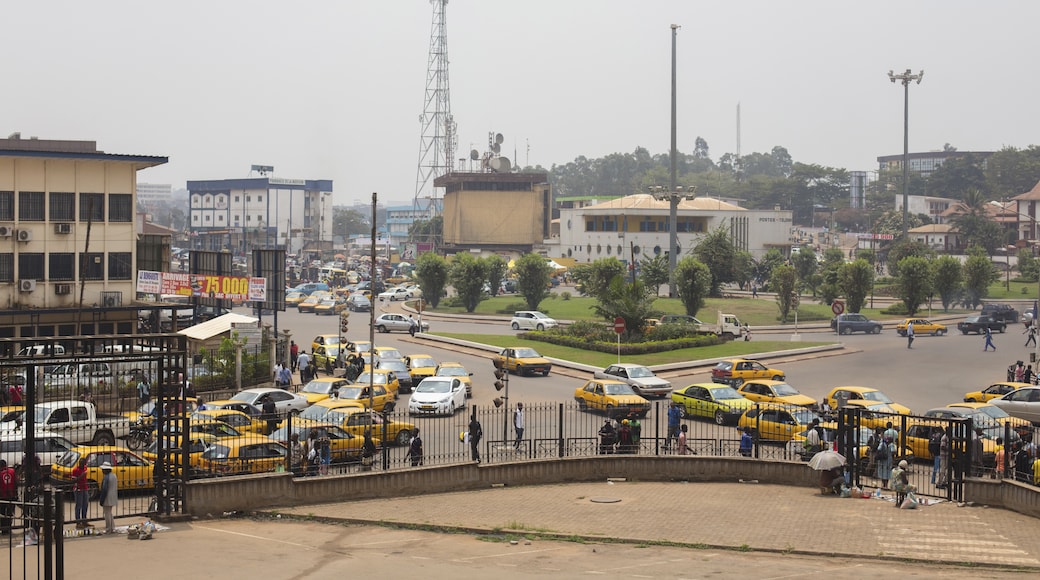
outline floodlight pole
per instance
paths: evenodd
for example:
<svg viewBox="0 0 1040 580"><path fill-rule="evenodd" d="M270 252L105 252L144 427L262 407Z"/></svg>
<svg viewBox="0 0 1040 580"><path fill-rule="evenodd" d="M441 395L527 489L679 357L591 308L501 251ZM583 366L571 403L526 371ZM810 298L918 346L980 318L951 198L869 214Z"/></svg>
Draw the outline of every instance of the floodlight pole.
<svg viewBox="0 0 1040 580"><path fill-rule="evenodd" d="M896 75L890 70L888 74L890 81L893 83L900 81L904 87L904 149L902 166L903 174L903 221L902 234L903 238L908 238L908 233L909 216L908 211L908 189L909 167L908 138L908 119L909 85L911 81L916 81L919 85L923 77L923 70L917 75L912 74L909 68L903 74Z"/></svg>
<svg viewBox="0 0 1040 580"><path fill-rule="evenodd" d="M677 105L676 54L677 32L680 26L672 23L671 78L671 140L670 163L670 190L672 194L669 199L670 203L669 212L669 297L674 299L677 295L675 277L675 273L677 262L677 208L679 200L677 193Z"/></svg>
<svg viewBox="0 0 1040 580"><path fill-rule="evenodd" d="M370 260L370 284L373 300L376 296L375 290L376 288L376 234L377 202L377 192L372 192L372 200ZM369 387L369 411L373 411L374 372L375 368L375 363L374 359L375 353L375 309L374 305L369 309L370 315L370 319L369 340L372 350L370 354Z"/></svg>

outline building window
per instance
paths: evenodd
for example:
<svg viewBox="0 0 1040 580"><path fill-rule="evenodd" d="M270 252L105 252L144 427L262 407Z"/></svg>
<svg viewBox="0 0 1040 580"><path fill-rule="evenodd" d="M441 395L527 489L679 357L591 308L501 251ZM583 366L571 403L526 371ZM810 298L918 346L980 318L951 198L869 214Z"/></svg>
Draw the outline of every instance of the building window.
<svg viewBox="0 0 1040 580"><path fill-rule="evenodd" d="M240 196L236 195L235 197L234 195L234 201L235 203L239 203L240 201Z"/></svg>
<svg viewBox="0 0 1040 580"><path fill-rule="evenodd" d="M224 215L218 215L218 221L222 223L224 222Z"/></svg>
<svg viewBox="0 0 1040 580"><path fill-rule="evenodd" d="M51 221L66 222L70 222L75 220L75 194L70 192L51 192L49 202L49 215Z"/></svg>
<svg viewBox="0 0 1040 580"><path fill-rule="evenodd" d="M192 220L194 223L198 223L200 218L201 217L197 214L193 214L192 219Z"/></svg>
<svg viewBox="0 0 1040 580"><path fill-rule="evenodd" d="M85 280L104 280L104 275L105 271L104 264L104 253L80 253L80 279Z"/></svg>
<svg viewBox="0 0 1040 580"><path fill-rule="evenodd" d="M18 278L22 280L29 279L33 279L40 280L44 279L44 253L23 253L18 254Z"/></svg>
<svg viewBox="0 0 1040 580"><path fill-rule="evenodd" d="M590 219L586 221L586 231L595 231L595 221L592 219Z"/></svg>
<svg viewBox="0 0 1040 580"><path fill-rule="evenodd" d="M251 202L251 196L247 195L246 198L246 202L249 203Z"/></svg>
<svg viewBox="0 0 1040 580"><path fill-rule="evenodd" d="M233 215L235 223L240 221L240 216L238 215Z"/></svg>
<svg viewBox="0 0 1040 580"><path fill-rule="evenodd" d="M109 222L133 222L133 211L132 196L129 194L111 194L109 197Z"/></svg>
<svg viewBox="0 0 1040 580"><path fill-rule="evenodd" d="M14 221L14 191L0 191L0 220L5 221Z"/></svg>
<svg viewBox="0 0 1040 580"><path fill-rule="evenodd" d="M80 193L80 204L79 221L103 222L105 213L104 202L104 194L100 193Z"/></svg>
<svg viewBox="0 0 1040 580"><path fill-rule="evenodd" d="M211 216L210 215L206 215L205 217L205 221L208 222L212 221L211 220Z"/></svg>
<svg viewBox="0 0 1040 580"><path fill-rule="evenodd" d="M246 218L247 218L247 222L251 222L252 221L252 217L251 215L247 215Z"/></svg>
<svg viewBox="0 0 1040 580"><path fill-rule="evenodd" d="M44 204L44 192L39 192L20 191L18 200L19 204L18 210L19 220L26 221L44 221L45 217Z"/></svg>
<svg viewBox="0 0 1040 580"><path fill-rule="evenodd" d="M262 195L258 195L257 202L258 200L258 204L259 203L263 202L263 197Z"/></svg>
<svg viewBox="0 0 1040 580"><path fill-rule="evenodd" d="M74 280L75 272L75 255L72 253L50 253L49 257L48 280L55 281L70 281Z"/></svg>
<svg viewBox="0 0 1040 580"><path fill-rule="evenodd" d="M132 279L133 272L132 263L132 254L129 252L111 252L108 256L109 261L108 272L108 280L128 280Z"/></svg>
<svg viewBox="0 0 1040 580"><path fill-rule="evenodd" d="M0 253L0 282L14 282L14 253Z"/></svg>

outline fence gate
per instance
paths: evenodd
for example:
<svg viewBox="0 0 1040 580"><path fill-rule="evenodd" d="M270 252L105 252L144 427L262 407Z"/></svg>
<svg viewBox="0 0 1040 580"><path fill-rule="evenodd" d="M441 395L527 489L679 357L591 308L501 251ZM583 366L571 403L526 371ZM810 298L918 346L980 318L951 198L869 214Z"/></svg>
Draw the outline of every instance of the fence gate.
<svg viewBox="0 0 1040 580"><path fill-rule="evenodd" d="M0 501L0 515L13 517L0 523L10 534L0 536L0 542L8 545L10 576L63 578L63 539L90 533L89 525L104 529L102 509L97 501L104 463L109 463L119 482L119 502L114 511L115 518L177 513L184 510L184 488L181 475L187 472L188 453L178 447L188 445L189 438L179 436L178 426L187 419L179 410L186 409L183 388L186 365L186 337L175 334L152 334L0 339L0 390L5 396L11 413L0 426L5 460L14 467L18 476L17 498ZM70 473L79 458L86 461L89 499L85 515L76 511ZM131 451L125 440L136 420L154 426L154 433L168 433L167 437L152 436L152 447ZM149 398L138 396L138 384L144 379L150 384ZM21 398L21 409L10 397ZM26 549L11 549L24 544Z"/></svg>
<svg viewBox="0 0 1040 580"><path fill-rule="evenodd" d="M944 419L929 417L880 413L859 407L849 407L838 410L839 424L838 447L850 467L851 483L859 487L874 490L886 486L890 471L903 459L909 464L909 483L913 485L917 494L957 501L963 500L963 479L968 475L980 476L993 468L995 454L986 451L993 443L982 445L984 438L973 445L974 437L971 419ZM892 445L896 451L886 460L880 460L876 450L887 433L892 437Z"/></svg>

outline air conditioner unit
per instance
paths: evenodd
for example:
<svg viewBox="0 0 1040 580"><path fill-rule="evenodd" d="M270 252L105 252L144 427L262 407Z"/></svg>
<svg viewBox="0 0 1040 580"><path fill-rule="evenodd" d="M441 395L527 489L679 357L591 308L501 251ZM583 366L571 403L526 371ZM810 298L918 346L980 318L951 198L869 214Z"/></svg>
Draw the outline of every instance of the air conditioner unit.
<svg viewBox="0 0 1040 580"><path fill-rule="evenodd" d="M20 280L19 287L21 292L31 292L35 290L37 281L35 280Z"/></svg>
<svg viewBox="0 0 1040 580"><path fill-rule="evenodd" d="M55 285L55 294L60 295L67 295L71 294L72 289L72 285L67 283L60 283Z"/></svg>
<svg viewBox="0 0 1040 580"><path fill-rule="evenodd" d="M0 237L11 237L14 232L14 228L10 226L0 226Z"/></svg>
<svg viewBox="0 0 1040 580"><path fill-rule="evenodd" d="M55 223L55 234L68 234L72 233L72 224L68 223Z"/></svg>
<svg viewBox="0 0 1040 580"><path fill-rule="evenodd" d="M101 297L102 303L104 307L118 307L122 305L122 292L102 292Z"/></svg>
<svg viewBox="0 0 1040 580"><path fill-rule="evenodd" d="M17 237L18 241L26 242L27 241L31 241L33 238L33 234L31 230L19 230L17 233Z"/></svg>

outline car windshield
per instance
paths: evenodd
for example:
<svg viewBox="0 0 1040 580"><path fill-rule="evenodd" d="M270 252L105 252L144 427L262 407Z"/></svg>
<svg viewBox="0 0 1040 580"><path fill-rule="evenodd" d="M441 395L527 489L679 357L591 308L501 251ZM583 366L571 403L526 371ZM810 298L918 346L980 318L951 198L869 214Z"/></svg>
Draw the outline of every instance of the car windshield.
<svg viewBox="0 0 1040 580"><path fill-rule="evenodd" d="M531 312L532 316L537 319L548 319L550 318L546 315L540 312Z"/></svg>
<svg viewBox="0 0 1040 580"><path fill-rule="evenodd" d="M228 459L230 453L230 449L228 446L217 443L209 446L201 455L202 458L212 460Z"/></svg>
<svg viewBox="0 0 1040 580"><path fill-rule="evenodd" d="M320 305L325 306L331 307L335 306L336 302L334 299L326 299L321 301Z"/></svg>
<svg viewBox="0 0 1040 580"><path fill-rule="evenodd" d="M323 381L314 380L309 382L299 392L315 394L330 394L334 383Z"/></svg>
<svg viewBox="0 0 1040 580"><path fill-rule="evenodd" d="M403 358L401 353L397 349L389 348L380 348L379 355L381 359L399 359Z"/></svg>
<svg viewBox="0 0 1040 580"><path fill-rule="evenodd" d="M519 348L514 350L514 356L517 358L541 358L537 351L531 348Z"/></svg>
<svg viewBox="0 0 1040 580"><path fill-rule="evenodd" d="M892 403L893 401L886 395L880 391L868 391L862 393L864 399L868 401L873 401L885 403Z"/></svg>
<svg viewBox="0 0 1040 580"><path fill-rule="evenodd" d="M773 388L777 396L788 396L797 395L800 393L788 384L784 383L780 383L773 386Z"/></svg>
<svg viewBox="0 0 1040 580"><path fill-rule="evenodd" d="M1011 416L1002 409L992 405L978 407L978 412L982 413L996 420L1005 420Z"/></svg>
<svg viewBox="0 0 1040 580"><path fill-rule="evenodd" d="M417 368L433 367L437 365L436 364L432 357L412 357L409 362L409 366L414 369Z"/></svg>
<svg viewBox="0 0 1040 580"><path fill-rule="evenodd" d="M407 367L400 359L391 359L389 360L380 360L377 366L378 369L391 370L395 372L407 372Z"/></svg>
<svg viewBox="0 0 1040 580"><path fill-rule="evenodd" d="M443 367L437 370L437 376L468 376L468 372L464 368L460 367Z"/></svg>
<svg viewBox="0 0 1040 580"><path fill-rule="evenodd" d="M607 395L634 395L635 393L629 385L625 384L616 384L613 383L604 385L604 390Z"/></svg>
<svg viewBox="0 0 1040 580"><path fill-rule="evenodd" d="M712 388L711 390L715 400L743 399L742 395L734 389L730 387L721 387L717 388Z"/></svg>
<svg viewBox="0 0 1040 580"><path fill-rule="evenodd" d="M338 392L338 398L343 399L359 399L362 389L361 387L341 387Z"/></svg>
<svg viewBox="0 0 1040 580"><path fill-rule="evenodd" d="M240 401L251 403L257 398L255 393L250 392L246 391L243 391L238 393L231 397L231 400Z"/></svg>
<svg viewBox="0 0 1040 580"><path fill-rule="evenodd" d="M355 383L362 385L373 383L376 384L387 384L388 375L384 373L374 373L364 372L356 379Z"/></svg>
<svg viewBox="0 0 1040 580"><path fill-rule="evenodd" d="M451 383L448 381L434 381L424 380L415 390L416 393L446 393L451 392Z"/></svg>
<svg viewBox="0 0 1040 580"><path fill-rule="evenodd" d="M303 419L318 420L324 419L329 412L329 408L319 405L312 405L300 413L299 418Z"/></svg>
<svg viewBox="0 0 1040 580"><path fill-rule="evenodd" d="M631 378L650 378L655 376L653 372L646 367L638 366L640 367L632 367L628 368L628 376Z"/></svg>
<svg viewBox="0 0 1040 580"><path fill-rule="evenodd" d="M817 419L819 417L815 413L809 410L805 409L803 410L795 410L791 411L792 415L799 424L810 424L813 419Z"/></svg>

